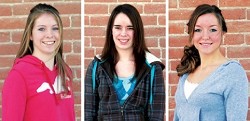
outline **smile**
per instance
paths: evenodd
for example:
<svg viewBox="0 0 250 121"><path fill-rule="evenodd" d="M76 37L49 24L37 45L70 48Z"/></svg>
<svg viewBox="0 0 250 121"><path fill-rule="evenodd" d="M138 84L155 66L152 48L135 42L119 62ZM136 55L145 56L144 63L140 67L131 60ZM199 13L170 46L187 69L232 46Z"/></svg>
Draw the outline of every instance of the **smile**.
<svg viewBox="0 0 250 121"><path fill-rule="evenodd" d="M55 43L55 41L45 41L47 42L43 41L42 43L47 45L51 45Z"/></svg>

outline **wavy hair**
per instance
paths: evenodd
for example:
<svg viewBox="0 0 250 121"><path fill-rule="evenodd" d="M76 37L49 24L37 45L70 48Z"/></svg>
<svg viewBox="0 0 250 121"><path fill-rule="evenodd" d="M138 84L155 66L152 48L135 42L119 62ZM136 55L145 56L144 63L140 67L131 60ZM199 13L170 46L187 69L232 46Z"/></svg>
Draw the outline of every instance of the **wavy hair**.
<svg viewBox="0 0 250 121"><path fill-rule="evenodd" d="M214 5L202 4L197 7L191 15L191 16L188 23L187 24L188 27L189 41L191 43L193 38L195 27L197 21L199 17L205 14L209 14L210 13L214 14L218 21L221 28L223 32L227 32L227 28L224 17L223 16L220 9L216 6ZM185 46L184 49L184 54L179 65L178 64L176 69L179 77L186 73L190 73L194 71L200 64L200 58L198 50L196 49L194 45L190 45L192 46Z"/></svg>

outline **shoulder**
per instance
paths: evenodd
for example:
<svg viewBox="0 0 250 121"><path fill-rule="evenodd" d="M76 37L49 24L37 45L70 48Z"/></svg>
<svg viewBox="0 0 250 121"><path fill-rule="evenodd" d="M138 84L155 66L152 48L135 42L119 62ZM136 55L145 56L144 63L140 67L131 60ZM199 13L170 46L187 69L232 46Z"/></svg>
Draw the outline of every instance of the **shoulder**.
<svg viewBox="0 0 250 121"><path fill-rule="evenodd" d="M146 58L145 56L146 60L146 63L149 65L156 65L156 67L160 67L162 70L166 67L165 66L160 59L151 53L150 52L146 52Z"/></svg>
<svg viewBox="0 0 250 121"><path fill-rule="evenodd" d="M235 60L230 60L228 61L222 65L222 70L223 70L228 73L234 74L245 73L245 71L241 64L237 61Z"/></svg>

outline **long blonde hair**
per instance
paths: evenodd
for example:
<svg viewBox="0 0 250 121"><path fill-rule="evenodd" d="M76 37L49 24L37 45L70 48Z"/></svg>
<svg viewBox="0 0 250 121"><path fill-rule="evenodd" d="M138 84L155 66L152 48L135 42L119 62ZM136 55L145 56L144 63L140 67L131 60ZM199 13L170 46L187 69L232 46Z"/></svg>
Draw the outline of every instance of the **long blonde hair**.
<svg viewBox="0 0 250 121"><path fill-rule="evenodd" d="M61 18L60 18L58 10L52 6L47 4L42 4L40 3L33 7L30 11L30 13L27 19L25 28L20 45L20 47L17 53L16 58L21 58L25 56L26 55L30 55L33 53L34 49L33 45L33 41L30 40L30 38L32 34L32 30L34 26L35 21L40 15L44 14L48 14L53 15L57 23L59 28L60 40L59 46L56 48L55 53L55 63L57 64L59 76L60 76L63 82L62 86L63 86L66 91L68 91L66 79L66 75L69 79L70 80L72 80L72 76L71 72L69 68L63 59L62 55L63 51L63 26Z"/></svg>

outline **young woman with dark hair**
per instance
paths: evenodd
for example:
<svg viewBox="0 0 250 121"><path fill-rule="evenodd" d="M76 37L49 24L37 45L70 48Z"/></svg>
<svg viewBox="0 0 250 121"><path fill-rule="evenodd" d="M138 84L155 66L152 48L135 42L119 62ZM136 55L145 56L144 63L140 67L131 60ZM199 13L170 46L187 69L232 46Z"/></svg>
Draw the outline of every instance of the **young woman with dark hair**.
<svg viewBox="0 0 250 121"><path fill-rule="evenodd" d="M139 13L136 8L128 4L124 4L118 6L113 10L109 19L106 34L106 41L101 55L95 57L94 59L90 64L87 70L85 80L85 120L89 120L94 121L98 120L100 121L104 120L127 121L144 121L148 120L153 121L161 121L164 119L165 101L165 92L164 81L162 71L164 66L159 59L150 53L145 44L143 24Z"/></svg>

